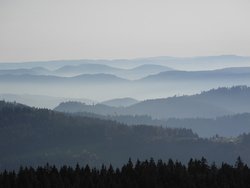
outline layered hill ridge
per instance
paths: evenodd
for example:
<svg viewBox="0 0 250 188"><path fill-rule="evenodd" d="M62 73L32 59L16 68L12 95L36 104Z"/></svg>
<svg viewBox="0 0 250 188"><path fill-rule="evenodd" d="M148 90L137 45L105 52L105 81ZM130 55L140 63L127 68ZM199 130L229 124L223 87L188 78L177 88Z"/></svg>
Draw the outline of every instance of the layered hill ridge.
<svg viewBox="0 0 250 188"><path fill-rule="evenodd" d="M26 74L33 75L45 75L49 76L70 77L75 77L81 75L87 75L91 74L91 75L95 74L96 75L107 74L112 75L126 79L132 80L141 78L145 77L149 75L156 74L165 71L170 71L174 70L170 68L165 66L159 65L150 64L137 66L138 67L128 69L112 67L104 64L96 64L84 63L86 64L74 65L66 65L54 70L50 70L42 67L24 68L16 69L4 69L0 70L0 75L22 75Z"/></svg>
<svg viewBox="0 0 250 188"><path fill-rule="evenodd" d="M214 70L198 71L180 71L176 70L170 71L164 71L160 73L154 75L150 75L146 77L139 80L139 81L144 82L152 82L157 81L161 82L170 81L174 81L187 80L185 81L192 80L213 80L220 79L218 80L237 79L249 79L250 77L250 67L229 67L231 68L218 69Z"/></svg>
<svg viewBox="0 0 250 188"><path fill-rule="evenodd" d="M0 100L3 100L11 102L15 102L25 104L29 106L40 108L45 108L52 109L56 107L60 103L66 101L78 101L82 102L86 104L92 104L97 102L95 101L84 98L74 98L60 97L52 96L40 95L22 94L15 94L7 93L4 93L0 94Z"/></svg>
<svg viewBox="0 0 250 188"><path fill-rule="evenodd" d="M128 97L124 98L121 98L113 99L101 102L101 104L108 105L106 106L119 107L127 107L135 104L139 102L138 100Z"/></svg>
<svg viewBox="0 0 250 188"><path fill-rule="evenodd" d="M134 159L138 158L143 159L150 157L168 159L170 157L184 162L193 157L199 158L205 155L209 161L234 163L239 154L244 159L246 163L250 162L247 156L250 154L249 135L243 135L234 139L219 138L211 139L201 139L189 129L177 129L147 126L128 126L108 120L103 120L96 118L74 116L45 109L37 109L18 104L8 103L0 100L0 169L15 169L21 165L34 166L43 164L47 162L57 165L67 164L68 165L73 165L77 163L99 166L103 163L107 164L111 163L115 166L122 164L130 157Z"/></svg>
<svg viewBox="0 0 250 188"><path fill-rule="evenodd" d="M214 118L220 116L234 114L239 113L250 112L250 88L246 86L237 86L230 88L222 88L214 89L194 95L186 96L173 97L162 99L155 99L142 101L130 106L120 108L118 107L113 107L102 104L88 105L81 103L73 102L75 103L69 102L62 103L54 109L57 111L74 113L76 112L89 112L98 114L103 115L113 115L117 114L124 115L148 115L154 118L160 119L177 118L194 118L198 117L209 118Z"/></svg>
<svg viewBox="0 0 250 188"><path fill-rule="evenodd" d="M103 101L109 99L130 97L140 100L152 98L160 98L172 96L176 94L181 95L191 95L212 88L216 88L222 86L230 87L236 85L246 85L250 86L250 69L242 67L217 70L201 71L183 71L171 70L165 71L164 67L157 65L143 65L143 66L133 69L130 75L131 68L122 73L117 72L107 73L99 73L91 74L86 72L92 72L87 69L85 73L75 76L68 77L62 76L57 76L49 74L45 75L19 74L0 74L0 93L24 94L23 91L32 95L42 95L63 97L70 98L87 98L96 101ZM73 66L78 71L77 66ZM97 65L90 65L95 67ZM138 77L135 79L135 75Z"/></svg>
<svg viewBox="0 0 250 188"><path fill-rule="evenodd" d="M26 68L43 67L52 70L58 69L64 66L72 65L77 66L83 64L102 64L110 66L118 67L123 68L132 68L136 66L151 64L156 64L164 66L168 66L174 69L187 70L204 70L204 66L208 69L219 69L227 67L240 67L249 66L250 61L250 57L246 56L228 55L220 55L216 56L206 56L184 57L178 57L164 56L143 58L129 59L115 59L111 60L105 59L96 59L68 60L43 61L42 61L10 63L3 63L5 62L0 63L0 69L13 69Z"/></svg>
<svg viewBox="0 0 250 188"><path fill-rule="evenodd" d="M64 77L48 75L32 75L28 74L16 75L6 74L8 75L0 75L0 82L14 82L31 83L42 82L46 83L46 82L58 84L65 83L73 83L75 84L79 82L91 84L94 83L100 83L100 84L105 82L109 83L118 82L129 82L128 80L121 78L118 77L114 75L101 73L99 74L84 74L76 76L70 77Z"/></svg>
<svg viewBox="0 0 250 188"><path fill-rule="evenodd" d="M159 142L171 142L175 140L194 140L198 138L191 130L181 129L167 129L149 126L136 126L130 127L108 120L103 120L96 118L73 116L45 109L38 109L15 103L7 103L0 100L0 147L1 151L0 158L0 169L12 167L26 164L29 165L35 165L47 162L53 162L57 164L81 162L85 162L91 164L99 165L103 162L113 161L116 165L131 156L151 155L152 151L145 145L156 144ZM128 144L137 143L135 147L129 149ZM141 147L140 152L137 152L137 147ZM7 143L9 147L5 147Z"/></svg>
<svg viewBox="0 0 250 188"><path fill-rule="evenodd" d="M149 64L143 65L130 69L124 69L111 67L106 65L96 64L82 64L77 66L65 66L54 71L51 71L42 67L38 67L27 69L12 69L0 70L0 74L1 78L7 77L10 78L21 78L24 76L32 76L35 78L59 78L64 79L82 77L94 76L98 77L99 76L108 75L119 78L124 79L133 80L137 82L158 81L174 81L190 79L205 79L203 80L212 79L226 79L230 78L232 79L239 78L237 79L245 78L249 78L250 71L250 67L232 67L220 69L201 71L190 71L174 70L168 67L163 66L159 65L153 65Z"/></svg>

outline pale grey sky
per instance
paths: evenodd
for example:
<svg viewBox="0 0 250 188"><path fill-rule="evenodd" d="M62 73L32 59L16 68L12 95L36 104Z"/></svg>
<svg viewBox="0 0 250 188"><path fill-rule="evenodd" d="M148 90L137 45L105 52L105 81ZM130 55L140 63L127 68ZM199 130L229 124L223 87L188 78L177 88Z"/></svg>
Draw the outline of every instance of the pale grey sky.
<svg viewBox="0 0 250 188"><path fill-rule="evenodd" d="M212 55L229 54L246 55L250 56L250 0L0 0L0 62L9 61L20 61L64 59L101 58L127 58L157 56L189 56Z"/></svg>

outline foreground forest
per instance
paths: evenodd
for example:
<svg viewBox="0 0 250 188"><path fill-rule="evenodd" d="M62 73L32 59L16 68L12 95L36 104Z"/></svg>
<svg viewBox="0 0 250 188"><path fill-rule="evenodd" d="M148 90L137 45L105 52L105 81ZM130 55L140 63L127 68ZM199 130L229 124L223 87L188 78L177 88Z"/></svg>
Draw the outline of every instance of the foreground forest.
<svg viewBox="0 0 250 188"><path fill-rule="evenodd" d="M156 159L162 158L164 160L171 158L186 162L191 158L197 158L206 157L209 162L215 161L216 163L225 162L232 164L238 156L241 156L246 163L250 164L249 156L250 154L250 135L246 134L233 138L216 137L208 139L201 138L189 129L166 128L142 125L133 126L129 126L109 120L71 115L46 109L38 109L15 103L8 103L1 100L0 105L0 169L17 169L20 165L29 166L35 166L47 163L58 165L73 165L78 162L81 164L88 164L91 166L100 166L103 164L111 164L115 166L120 166L126 162L128 158L143 160L152 157Z"/></svg>
<svg viewBox="0 0 250 188"><path fill-rule="evenodd" d="M12 171L5 171L0 174L0 187L9 188L64 188L78 188L82 187L89 188L160 188L166 187L171 188L195 188L199 187L206 188L247 188L250 184L250 170L248 166L244 164L240 158L238 158L234 166L224 163L217 167L215 164L209 165L204 157L200 159L202 160L190 159L187 165L182 164L181 162L170 159L166 162L159 160L156 163L152 157L150 160L142 161L138 160L134 163L130 160L120 168L115 168L111 165L107 166L102 165L102 168L91 168L87 165L82 167L77 164L75 168L64 166L58 168L49 164L35 168L29 167L21 167L18 172Z"/></svg>

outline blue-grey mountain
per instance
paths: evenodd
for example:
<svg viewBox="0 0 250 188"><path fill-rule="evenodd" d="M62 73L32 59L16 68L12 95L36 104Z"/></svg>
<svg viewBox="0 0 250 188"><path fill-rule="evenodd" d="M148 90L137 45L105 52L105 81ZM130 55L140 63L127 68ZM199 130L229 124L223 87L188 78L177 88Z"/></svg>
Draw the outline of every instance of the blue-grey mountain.
<svg viewBox="0 0 250 188"><path fill-rule="evenodd" d="M230 115L239 113L250 112L250 88L246 86L236 86L238 87L226 88L222 88L214 89L194 95L188 96L171 97L167 98L146 100L127 107L112 107L102 104L91 105L87 105L82 103L72 102L61 103L55 110L65 112L89 112L98 114L103 115L148 115L154 118L160 119L177 118L214 118L219 116Z"/></svg>

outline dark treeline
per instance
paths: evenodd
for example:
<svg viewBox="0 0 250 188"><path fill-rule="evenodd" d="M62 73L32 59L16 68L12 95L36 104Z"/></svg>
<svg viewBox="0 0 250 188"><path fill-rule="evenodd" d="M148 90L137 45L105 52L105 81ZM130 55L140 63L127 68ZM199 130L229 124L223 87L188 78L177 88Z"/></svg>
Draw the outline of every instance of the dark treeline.
<svg viewBox="0 0 250 188"><path fill-rule="evenodd" d="M48 164L43 167L38 167L35 169L31 167L21 167L18 172L12 171L5 171L0 174L0 187L9 188L50 188L72 188L84 187L87 188L97 188L106 187L125 188L129 187L134 188L159 188L163 187L178 188L197 188L195 187L210 188L242 188L250 186L250 170L248 166L243 163L239 156L234 166L224 163L219 167L214 164L208 166L206 159L202 158L201 160L191 159L186 166L181 163L181 162L170 160L166 163L161 160L155 162L153 159L142 161L137 160L134 165L131 160L120 168L114 169L111 165L107 166L103 165L100 169L94 168L90 168L87 164L85 167L81 167L77 164L75 168L64 166L60 168Z"/></svg>

